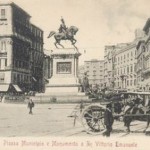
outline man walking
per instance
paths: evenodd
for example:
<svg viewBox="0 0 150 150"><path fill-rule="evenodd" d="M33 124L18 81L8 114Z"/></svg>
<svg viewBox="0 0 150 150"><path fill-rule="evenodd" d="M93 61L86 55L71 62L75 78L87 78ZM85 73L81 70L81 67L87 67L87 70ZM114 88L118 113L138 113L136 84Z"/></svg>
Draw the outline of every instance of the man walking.
<svg viewBox="0 0 150 150"><path fill-rule="evenodd" d="M28 107L30 111L29 110L29 114L33 114L32 111L33 106L34 108L34 103L31 98L30 101L28 103Z"/></svg>
<svg viewBox="0 0 150 150"><path fill-rule="evenodd" d="M114 120L112 113L112 105L111 104L107 104L106 107L106 109L104 115L104 123L106 127L106 130L103 134L103 136L109 137L110 135L111 130L112 132L112 127Z"/></svg>

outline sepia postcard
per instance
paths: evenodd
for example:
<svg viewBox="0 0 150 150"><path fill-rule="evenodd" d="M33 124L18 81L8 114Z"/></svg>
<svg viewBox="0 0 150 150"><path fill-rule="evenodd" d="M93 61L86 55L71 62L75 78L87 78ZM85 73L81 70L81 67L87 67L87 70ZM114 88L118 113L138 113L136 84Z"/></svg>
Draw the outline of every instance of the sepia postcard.
<svg viewBox="0 0 150 150"><path fill-rule="evenodd" d="M59 150L62 148L68 150L96 150L100 149L107 150L149 150L150 128L150 28L150 0L47 0L0 0L0 111L0 149L5 150L49 150L54 149Z"/></svg>

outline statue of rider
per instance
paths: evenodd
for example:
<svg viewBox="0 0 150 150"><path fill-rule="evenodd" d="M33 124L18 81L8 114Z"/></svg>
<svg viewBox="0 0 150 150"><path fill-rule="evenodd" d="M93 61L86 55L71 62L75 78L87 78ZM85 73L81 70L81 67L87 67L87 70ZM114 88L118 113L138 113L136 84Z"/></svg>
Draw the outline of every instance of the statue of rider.
<svg viewBox="0 0 150 150"><path fill-rule="evenodd" d="M59 33L64 33L64 34L66 38L67 31L67 27L66 27L64 19L61 17L61 22L62 22L58 30L59 30Z"/></svg>

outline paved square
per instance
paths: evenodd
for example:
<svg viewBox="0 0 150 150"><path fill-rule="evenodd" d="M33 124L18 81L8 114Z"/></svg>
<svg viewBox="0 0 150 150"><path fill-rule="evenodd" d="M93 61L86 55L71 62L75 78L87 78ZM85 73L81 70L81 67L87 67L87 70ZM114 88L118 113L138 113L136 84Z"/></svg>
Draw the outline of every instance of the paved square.
<svg viewBox="0 0 150 150"><path fill-rule="evenodd" d="M76 104L35 104L35 106L33 109L33 115L29 115L29 110L25 104L5 104L1 103L0 106L1 113L0 114L0 137L18 137L31 136L35 137L60 136L92 136L94 135L87 134L78 119L76 122L75 128L73 124L74 120L74 119L70 117L68 117L72 112L76 106ZM140 136L144 136L146 135L142 132L146 126L146 122L134 121L131 125L131 129L133 132L127 135L124 131L125 129L122 122L115 121L113 128L114 129L111 135L111 136L116 137L121 137L133 135ZM99 135L97 136L101 136L103 135Z"/></svg>

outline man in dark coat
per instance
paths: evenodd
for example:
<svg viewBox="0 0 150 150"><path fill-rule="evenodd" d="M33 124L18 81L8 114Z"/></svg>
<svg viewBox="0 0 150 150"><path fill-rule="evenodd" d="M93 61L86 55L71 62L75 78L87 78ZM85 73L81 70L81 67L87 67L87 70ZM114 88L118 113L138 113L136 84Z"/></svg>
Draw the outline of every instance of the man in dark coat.
<svg viewBox="0 0 150 150"><path fill-rule="evenodd" d="M59 33L64 33L64 36L67 37L66 35L67 33L67 27L66 27L64 19L61 17L61 24L58 30L59 30Z"/></svg>
<svg viewBox="0 0 150 150"><path fill-rule="evenodd" d="M32 114L32 108L34 107L34 103L31 98L30 101L28 103L28 107L30 111L29 110L29 114Z"/></svg>
<svg viewBox="0 0 150 150"><path fill-rule="evenodd" d="M84 93L85 92L86 93L89 89L89 80L87 76L87 73L85 71L82 83Z"/></svg>
<svg viewBox="0 0 150 150"><path fill-rule="evenodd" d="M104 115L104 123L106 127L106 130L103 134L103 136L109 137L110 135L111 130L112 132L112 127L114 120L112 113L112 105L111 104L107 104L106 109Z"/></svg>

